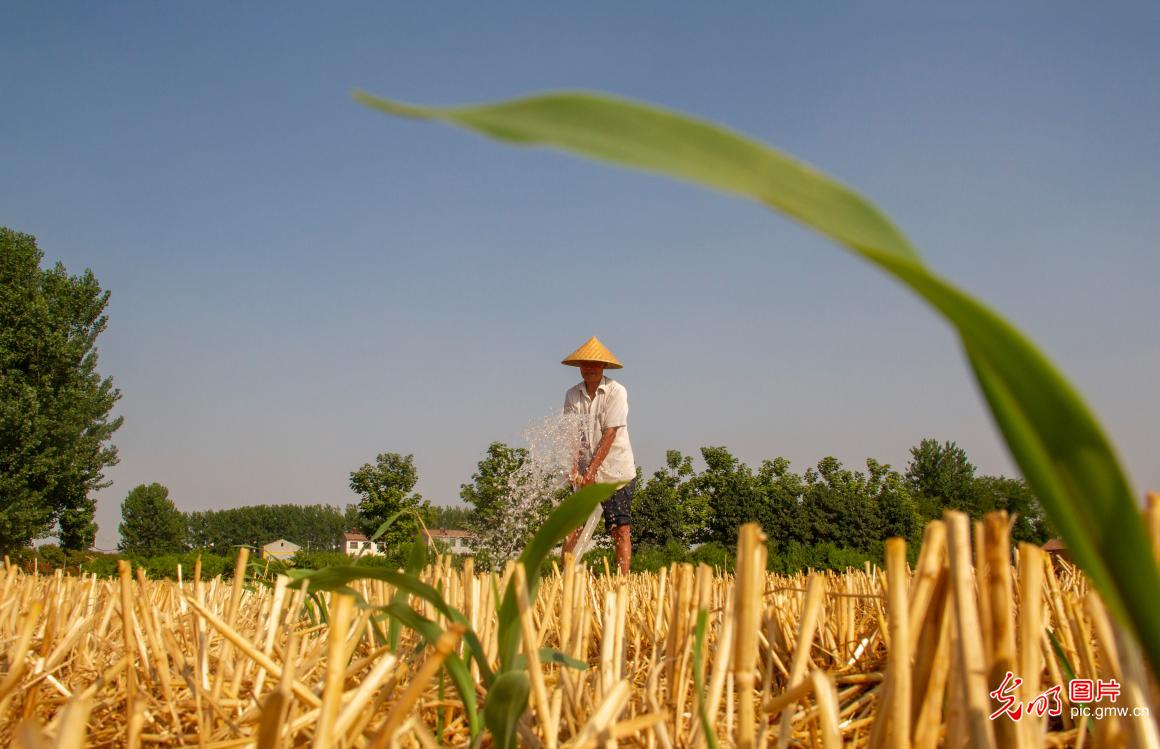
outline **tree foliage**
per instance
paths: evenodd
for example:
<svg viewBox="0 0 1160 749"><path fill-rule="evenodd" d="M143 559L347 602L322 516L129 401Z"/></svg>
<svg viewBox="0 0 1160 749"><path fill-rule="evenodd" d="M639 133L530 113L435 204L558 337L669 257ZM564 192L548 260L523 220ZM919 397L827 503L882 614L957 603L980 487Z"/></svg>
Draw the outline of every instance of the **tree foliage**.
<svg viewBox="0 0 1160 749"><path fill-rule="evenodd" d="M636 542L660 547L675 543L687 546L699 539L705 524L706 507L702 497L696 495L689 479L694 473L691 457L682 455L677 449L666 452L666 468L656 472L647 481L639 478L632 505L633 521L633 535Z"/></svg>
<svg viewBox="0 0 1160 749"><path fill-rule="evenodd" d="M350 488L361 497L358 504L358 528L369 537L387 520L401 511L410 510L425 514L429 505L423 501L421 495L412 492L418 480L418 474L413 455L404 456L398 453L385 453L377 455L375 464L367 463L350 474ZM418 539L418 523L413 517L400 517L378 541L390 553Z"/></svg>
<svg viewBox="0 0 1160 749"><path fill-rule="evenodd" d="M1004 509L1013 519L1012 540L1042 543L1055 534L1040 503L1024 479L995 476L976 476L976 469L963 449L950 441L942 443L928 437L911 449L911 461L906 472L906 479L924 522L940 518L946 509L961 510L976 519L991 511Z"/></svg>
<svg viewBox="0 0 1160 749"><path fill-rule="evenodd" d="M528 457L528 451L523 448L512 448L501 442L493 442L488 446L485 456L477 465L477 471L472 475L470 483L460 485L460 497L471 509L473 526L480 528L492 525L502 520L508 509L508 501L511 491L511 482Z"/></svg>
<svg viewBox="0 0 1160 749"><path fill-rule="evenodd" d="M428 526L432 528L463 530L469 530L471 526L472 512L471 508L460 506L438 506L432 505L429 509Z"/></svg>
<svg viewBox="0 0 1160 749"><path fill-rule="evenodd" d="M640 483L633 502L633 538L644 554L640 568L654 568L665 561L688 561L700 543L714 549L733 549L741 523L760 522L770 541L770 569L793 572L805 566L819 567L857 565L867 560L880 560L884 540L897 536L910 540L915 551L926 521L940 518L945 507L961 508L977 519L990 510L1005 510L1014 517L1012 540L1042 543L1051 533L1038 502L1024 480L977 475L961 447L926 439L911 451L913 459L906 476L871 458L865 461L865 471L846 468L835 457L827 457L798 475L783 457L762 461L756 473L724 447L706 447L701 450L705 468L695 471L691 458L670 450L666 467Z"/></svg>
<svg viewBox="0 0 1160 749"><path fill-rule="evenodd" d="M957 509L977 517L980 509L976 504L974 487L975 467L968 459L964 450L950 440L940 445L935 439L927 438L911 449L911 459L906 472L906 477L912 489L921 500L923 514L927 517L940 517L944 509Z"/></svg>
<svg viewBox="0 0 1160 749"><path fill-rule="evenodd" d="M706 520L703 532L694 531L695 541L714 541L728 545L735 544L739 527L746 522L758 522L764 529L773 527L767 504L752 470L723 447L702 447L701 453L706 465L705 470L691 478L692 492L696 498L693 502L704 507Z"/></svg>
<svg viewBox="0 0 1160 749"><path fill-rule="evenodd" d="M168 488L158 483L136 486L126 497L121 506L122 521L119 526L120 540L119 549L131 555L148 557L180 553L185 550L186 526L185 518L169 497Z"/></svg>
<svg viewBox="0 0 1160 749"><path fill-rule="evenodd" d="M234 546L246 545L256 550L276 539L286 539L308 551L335 551L341 547L343 533L359 525L360 519L355 505L348 506L345 512L337 507L319 504L315 505L273 504L246 506L217 511L190 512L186 515L187 531L186 544L191 548L206 549L218 554L229 554Z"/></svg>
<svg viewBox="0 0 1160 749"><path fill-rule="evenodd" d="M90 548L95 536L94 503L89 494L108 485L102 471L117 461L117 451L109 441L123 420L109 416L120 395L110 378L98 374L96 340L107 324L105 310L109 297L89 270L71 277L61 264L42 270L43 254L32 237L0 226L0 551L8 551L50 534L56 525L64 549Z"/></svg>

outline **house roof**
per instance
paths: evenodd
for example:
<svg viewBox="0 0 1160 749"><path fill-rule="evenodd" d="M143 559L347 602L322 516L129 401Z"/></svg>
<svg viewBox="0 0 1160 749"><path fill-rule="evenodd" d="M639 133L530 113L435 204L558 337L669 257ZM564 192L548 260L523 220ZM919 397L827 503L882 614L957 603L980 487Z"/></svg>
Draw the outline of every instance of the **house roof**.
<svg viewBox="0 0 1160 749"><path fill-rule="evenodd" d="M285 539L277 539L266 544L262 547L263 549L280 548L291 548L297 550L301 548L300 546Z"/></svg>
<svg viewBox="0 0 1160 749"><path fill-rule="evenodd" d="M1042 549L1046 551L1057 551L1066 550L1067 548L1066 544L1059 538L1052 538L1042 545Z"/></svg>
<svg viewBox="0 0 1160 749"><path fill-rule="evenodd" d="M432 528L427 530L428 535L433 538L474 538L474 534L468 531L453 529L448 529Z"/></svg>
<svg viewBox="0 0 1160 749"><path fill-rule="evenodd" d="M361 542L368 541L368 538L360 532L352 530L343 534L343 541L357 541Z"/></svg>

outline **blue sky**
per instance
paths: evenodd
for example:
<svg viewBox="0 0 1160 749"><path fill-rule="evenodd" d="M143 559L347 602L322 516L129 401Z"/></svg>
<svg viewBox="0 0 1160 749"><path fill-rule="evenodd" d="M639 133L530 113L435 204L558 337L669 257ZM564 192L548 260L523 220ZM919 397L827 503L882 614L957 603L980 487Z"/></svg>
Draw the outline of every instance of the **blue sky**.
<svg viewBox="0 0 1160 749"><path fill-rule="evenodd" d="M441 126L390 119L352 102L353 88L420 103L468 103L558 88L606 90L712 118L774 144L858 188L891 215L939 271L998 308L1038 341L1086 396L1110 433L1139 492L1160 488L1156 279L1160 277L1160 88L1160 13L1154 5L1022 4L588 4L568 8L509 4L9 3L0 12L6 39L0 54L0 223L35 234L48 260L93 270L112 295L100 366L121 388L120 462L100 498L98 547L114 547L121 498L137 483L159 481L185 511L264 502L351 502L347 474L382 451L414 453L425 498L452 504L491 440L518 443L523 425L556 409L576 375L557 361L596 334L627 364L616 377L629 388L634 449L646 472L660 467L665 450L724 443L751 464L782 454L800 471L829 453L854 465L871 456L904 469L910 447L926 436L958 441L983 472L1014 473L948 328L891 280L779 216L734 198L541 150L513 149Z"/></svg>

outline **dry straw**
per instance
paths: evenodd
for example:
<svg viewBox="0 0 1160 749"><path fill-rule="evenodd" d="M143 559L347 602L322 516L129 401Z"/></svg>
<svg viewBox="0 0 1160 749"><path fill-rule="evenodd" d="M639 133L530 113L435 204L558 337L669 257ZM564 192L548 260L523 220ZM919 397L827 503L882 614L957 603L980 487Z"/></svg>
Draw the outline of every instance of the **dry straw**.
<svg viewBox="0 0 1160 749"><path fill-rule="evenodd" d="M997 705L988 694L1009 670L1024 679L1016 697L1025 703L1067 678L1116 679L1122 686L1117 705L1154 706L1154 682L1135 643L1114 622L1081 573L1025 543L1012 561L1008 517L991 514L974 534L967 516L950 513L927 528L913 570L901 539L886 544L885 566L784 576L765 572L765 539L755 525L741 529L736 573L678 564L657 574L595 575L568 555L528 598L523 565L514 565L523 663L532 684L530 707L517 726L520 745L542 749L625 745L665 749L708 746L917 747L1159 746L1155 722L1116 715L1099 720L988 718ZM429 645L408 629L393 653L376 635L379 625L350 592L372 605L389 603L396 591L381 581L355 580L345 594L322 594L330 619L320 625L304 615L307 591L244 582L244 558L232 580L152 581L122 565L117 579L30 574L8 563L0 573L0 742L31 747L131 746L204 747L468 747L469 720L442 667L448 655L461 652L465 626L446 621L425 601L411 605L445 630ZM442 557L420 574L466 616L493 665L498 654L494 577L456 570ZM584 672L540 653L546 647L588 664ZM699 614L705 618L703 649L693 647ZM481 702L487 695L477 670L472 674ZM708 733L696 716L706 710ZM703 674L700 693L693 672Z"/></svg>

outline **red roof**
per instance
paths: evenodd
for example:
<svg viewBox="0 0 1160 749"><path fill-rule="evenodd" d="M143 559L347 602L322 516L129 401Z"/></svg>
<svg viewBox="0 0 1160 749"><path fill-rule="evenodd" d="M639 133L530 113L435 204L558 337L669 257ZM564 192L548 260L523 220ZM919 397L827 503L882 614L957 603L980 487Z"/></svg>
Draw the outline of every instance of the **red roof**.
<svg viewBox="0 0 1160 749"><path fill-rule="evenodd" d="M344 541L354 541L363 542L368 541L368 538L360 532L352 530L343 534Z"/></svg>
<svg viewBox="0 0 1160 749"><path fill-rule="evenodd" d="M1042 549L1046 551L1060 551L1068 549L1066 545L1060 538L1053 538L1043 544Z"/></svg>

